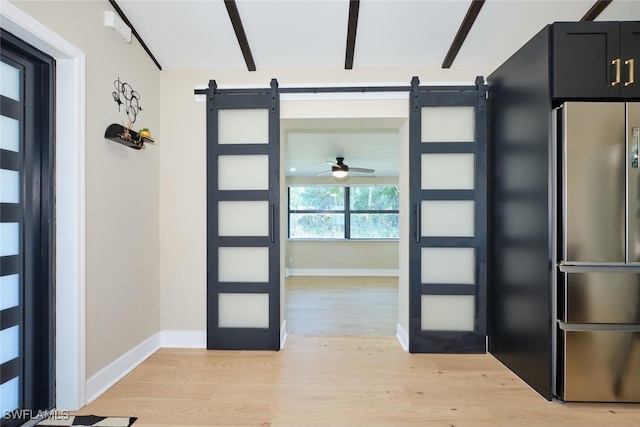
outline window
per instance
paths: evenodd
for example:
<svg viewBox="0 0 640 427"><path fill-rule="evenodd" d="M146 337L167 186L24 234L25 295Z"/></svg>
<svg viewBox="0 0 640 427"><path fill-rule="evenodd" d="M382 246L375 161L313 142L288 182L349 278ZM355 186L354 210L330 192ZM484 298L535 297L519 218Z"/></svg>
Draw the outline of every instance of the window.
<svg viewBox="0 0 640 427"><path fill-rule="evenodd" d="M399 196L398 185L374 185L348 187L310 186L289 187L289 225L288 238L331 239L395 239L399 237Z"/></svg>

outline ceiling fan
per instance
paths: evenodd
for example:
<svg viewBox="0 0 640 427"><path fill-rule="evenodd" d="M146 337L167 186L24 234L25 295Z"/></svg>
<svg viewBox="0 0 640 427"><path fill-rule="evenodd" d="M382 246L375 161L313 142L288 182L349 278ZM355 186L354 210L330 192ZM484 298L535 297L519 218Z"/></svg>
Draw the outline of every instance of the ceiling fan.
<svg viewBox="0 0 640 427"><path fill-rule="evenodd" d="M317 174L317 176L322 176L326 175L331 174L336 178L346 178L349 172L370 173L376 172L372 169L355 167L351 167L345 164L344 163L344 157L336 157L336 162L330 161L326 161L332 164L331 171L328 171Z"/></svg>

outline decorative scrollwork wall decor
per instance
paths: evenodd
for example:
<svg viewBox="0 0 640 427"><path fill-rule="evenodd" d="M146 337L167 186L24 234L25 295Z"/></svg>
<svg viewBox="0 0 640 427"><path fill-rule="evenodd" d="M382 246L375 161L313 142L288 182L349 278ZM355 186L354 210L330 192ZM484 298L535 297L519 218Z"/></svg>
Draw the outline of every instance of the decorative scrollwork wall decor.
<svg viewBox="0 0 640 427"><path fill-rule="evenodd" d="M143 109L140 105L140 94L132 88L130 84L126 83L120 81L119 77L114 82L115 90L111 93L114 100L118 105L118 110L120 113L122 105L124 106L127 117L130 123L134 123L138 114Z"/></svg>

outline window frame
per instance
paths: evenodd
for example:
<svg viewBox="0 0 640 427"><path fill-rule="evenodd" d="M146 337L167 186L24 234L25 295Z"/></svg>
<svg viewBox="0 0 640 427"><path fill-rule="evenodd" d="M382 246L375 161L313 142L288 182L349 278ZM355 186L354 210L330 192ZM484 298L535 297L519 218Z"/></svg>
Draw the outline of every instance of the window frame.
<svg viewBox="0 0 640 427"><path fill-rule="evenodd" d="M291 209L291 187L338 187L335 185L313 185L302 185L287 185L287 239L299 241L302 240L327 241L346 240L359 240L357 241L371 240L397 241L400 237L359 237L355 238L351 237L351 214L374 214L381 215L392 214L399 215L399 209L389 210L369 209L371 210L355 209L351 209L351 187L399 187L399 184L365 184L349 186L347 185L339 186L344 188L343 203L345 208L340 210L330 209ZM296 237L291 237L291 232L290 228L291 222L291 214L340 214L344 215L344 235L342 238L330 237L318 237L314 238Z"/></svg>

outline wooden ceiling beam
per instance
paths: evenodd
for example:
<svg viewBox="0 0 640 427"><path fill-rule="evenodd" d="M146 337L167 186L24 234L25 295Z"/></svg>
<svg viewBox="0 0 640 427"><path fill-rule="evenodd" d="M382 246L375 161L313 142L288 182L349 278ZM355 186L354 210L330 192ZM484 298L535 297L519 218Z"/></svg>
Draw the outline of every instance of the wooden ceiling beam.
<svg viewBox="0 0 640 427"><path fill-rule="evenodd" d="M125 23L131 30L133 35L138 41L148 55L155 64L159 70L163 70L161 66L134 27L117 3L116 0L108 0L116 12Z"/></svg>
<svg viewBox="0 0 640 427"><path fill-rule="evenodd" d="M485 2L485 0L473 0L462 22L445 58L442 64L442 68L446 69L450 68L456 57L477 17Z"/></svg>
<svg viewBox="0 0 640 427"><path fill-rule="evenodd" d="M244 29L237 6L236 1L234 0L225 0L224 2L236 36L237 40L242 52L248 71L256 71L256 67L246 35Z"/></svg>
<svg viewBox="0 0 640 427"><path fill-rule="evenodd" d="M581 19L580 21L594 21L600 14L613 0L597 0Z"/></svg>
<svg viewBox="0 0 640 427"><path fill-rule="evenodd" d="M346 44L345 65L345 69L350 70L353 68L353 65L355 49L356 34L357 28L360 0L350 0L349 10L348 25L347 37Z"/></svg>

